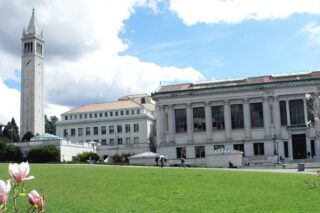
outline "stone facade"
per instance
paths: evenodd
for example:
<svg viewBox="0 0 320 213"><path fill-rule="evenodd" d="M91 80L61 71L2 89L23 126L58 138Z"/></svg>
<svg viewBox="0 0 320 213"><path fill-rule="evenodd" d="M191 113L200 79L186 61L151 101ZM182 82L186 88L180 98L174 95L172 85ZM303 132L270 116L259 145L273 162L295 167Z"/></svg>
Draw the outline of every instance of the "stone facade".
<svg viewBox="0 0 320 213"><path fill-rule="evenodd" d="M306 101L304 97L306 93L318 94L320 90L320 72L302 72L258 77L220 80L177 85L161 86L159 90L151 95L156 102L157 153L166 155L171 159L178 159L185 156L191 164L206 165L205 155L215 149L223 148L241 150L244 154L244 161L252 163L277 161L280 157L287 161L297 159L316 158L320 157L320 147L319 142L310 128L306 126L309 117Z"/></svg>
<svg viewBox="0 0 320 213"><path fill-rule="evenodd" d="M21 93L20 136L21 139L27 131L31 131L34 134L44 134L44 124L43 101L43 82L44 60L44 40L42 32L38 29L34 9L27 30L23 30L22 41L22 48L21 71Z"/></svg>
<svg viewBox="0 0 320 213"><path fill-rule="evenodd" d="M153 135L154 123L154 103L150 96L144 94L139 95L125 96L116 101L103 103L85 105L71 110L62 114L61 119L57 124L56 130L57 135L71 141L86 142L92 141L100 143L99 144L97 151L100 156L127 153L138 154L144 152L149 151L150 147L154 141Z"/></svg>

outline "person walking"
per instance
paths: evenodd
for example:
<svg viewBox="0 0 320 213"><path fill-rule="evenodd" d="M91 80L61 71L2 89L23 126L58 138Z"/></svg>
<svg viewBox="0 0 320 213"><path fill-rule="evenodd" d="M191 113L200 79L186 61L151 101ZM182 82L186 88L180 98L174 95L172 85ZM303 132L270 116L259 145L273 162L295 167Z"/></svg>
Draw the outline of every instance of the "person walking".
<svg viewBox="0 0 320 213"><path fill-rule="evenodd" d="M161 168L163 168L164 164L164 157L162 155L160 158Z"/></svg>
<svg viewBox="0 0 320 213"><path fill-rule="evenodd" d="M156 166L159 166L159 156L156 156L155 160L156 164Z"/></svg>

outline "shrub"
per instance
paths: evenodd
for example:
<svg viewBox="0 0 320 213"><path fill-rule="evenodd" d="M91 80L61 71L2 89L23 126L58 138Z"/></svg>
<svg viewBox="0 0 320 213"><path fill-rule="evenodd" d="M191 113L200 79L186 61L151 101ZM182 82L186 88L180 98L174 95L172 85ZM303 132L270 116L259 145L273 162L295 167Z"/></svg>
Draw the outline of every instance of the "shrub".
<svg viewBox="0 0 320 213"><path fill-rule="evenodd" d="M23 154L19 148L15 146L10 144L9 146L8 144L5 155L5 160L8 161L13 162L11 161L15 162L19 162L23 160Z"/></svg>
<svg viewBox="0 0 320 213"><path fill-rule="evenodd" d="M76 157L76 161L85 162L90 159L95 161L99 161L100 158L98 154L93 152L82 152L84 153L79 153Z"/></svg>
<svg viewBox="0 0 320 213"><path fill-rule="evenodd" d="M128 157L129 157L133 154L129 153L124 153L120 155L118 154L116 154L112 156L114 164L115 163L120 163L120 159L121 155L124 155L125 159L125 163L128 163L129 161Z"/></svg>
<svg viewBox="0 0 320 213"><path fill-rule="evenodd" d="M27 155L29 163L30 162L40 163L49 162L59 162L60 160L60 152L55 146L51 145L47 145L39 148L31 149L28 153Z"/></svg>

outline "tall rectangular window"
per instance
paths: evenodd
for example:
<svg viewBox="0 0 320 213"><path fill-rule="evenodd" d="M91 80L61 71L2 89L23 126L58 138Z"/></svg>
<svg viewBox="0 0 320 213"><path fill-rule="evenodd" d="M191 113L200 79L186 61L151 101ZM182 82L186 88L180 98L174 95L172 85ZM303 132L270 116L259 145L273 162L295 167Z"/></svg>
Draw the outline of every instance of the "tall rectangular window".
<svg viewBox="0 0 320 213"><path fill-rule="evenodd" d="M129 137L125 138L125 141L127 145L130 144L131 144L131 139L132 138Z"/></svg>
<svg viewBox="0 0 320 213"><path fill-rule="evenodd" d="M186 158L186 147L177 147L176 150L176 155L178 159L181 158Z"/></svg>
<svg viewBox="0 0 320 213"><path fill-rule="evenodd" d="M114 138L110 138L109 141L109 145L114 145Z"/></svg>
<svg viewBox="0 0 320 213"><path fill-rule="evenodd" d="M175 109L175 119L176 133L183 133L187 131L187 124L186 109Z"/></svg>
<svg viewBox="0 0 320 213"><path fill-rule="evenodd" d="M302 99L298 99L294 100L290 100L289 103L290 113L290 117L291 125L301 124L305 124L306 123L304 115L304 104Z"/></svg>
<svg viewBox="0 0 320 213"><path fill-rule="evenodd" d="M255 128L256 127L262 127L264 126L263 115L263 107L262 103L250 103L250 113L251 123L251 127Z"/></svg>
<svg viewBox="0 0 320 213"><path fill-rule="evenodd" d="M205 108L203 107L195 107L197 108L193 108L193 118L194 132L202 132L206 130L205 115Z"/></svg>
<svg viewBox="0 0 320 213"><path fill-rule="evenodd" d="M138 144L139 142L139 137L134 137L134 144Z"/></svg>
<svg viewBox="0 0 320 213"><path fill-rule="evenodd" d="M83 128L78 128L78 136L83 136Z"/></svg>
<svg viewBox="0 0 320 213"><path fill-rule="evenodd" d="M93 127L93 133L94 135L98 135L98 127Z"/></svg>
<svg viewBox="0 0 320 213"><path fill-rule="evenodd" d="M71 131L71 137L77 136L76 135L76 129L72 128Z"/></svg>
<svg viewBox="0 0 320 213"><path fill-rule="evenodd" d="M122 133L122 125L117 125L117 133Z"/></svg>
<svg viewBox="0 0 320 213"><path fill-rule="evenodd" d="M104 135L106 134L106 126L101 126L101 134Z"/></svg>
<svg viewBox="0 0 320 213"><path fill-rule="evenodd" d="M241 104L232 104L234 105L230 105L231 117L232 130L233 129L237 129L244 128L244 124L243 109L243 105Z"/></svg>
<svg viewBox="0 0 320 213"><path fill-rule="evenodd" d="M286 101L280 101L279 103L280 111L280 115L281 125L283 126L287 125L287 114L286 105Z"/></svg>
<svg viewBox="0 0 320 213"><path fill-rule="evenodd" d="M139 132L139 124L134 124L134 132Z"/></svg>
<svg viewBox="0 0 320 213"><path fill-rule="evenodd" d="M64 137L68 137L68 129L64 129L63 132Z"/></svg>
<svg viewBox="0 0 320 213"><path fill-rule="evenodd" d="M254 148L254 155L264 155L264 143L255 143L253 144Z"/></svg>
<svg viewBox="0 0 320 213"><path fill-rule="evenodd" d="M118 136L118 142L117 140L118 145L122 145L122 138L119 138Z"/></svg>
<svg viewBox="0 0 320 213"><path fill-rule="evenodd" d="M211 111L212 109L212 125L213 129L219 130L223 130L225 128L224 117L224 107L222 106L212 106Z"/></svg>
<svg viewBox="0 0 320 213"><path fill-rule="evenodd" d="M90 135L91 134L90 127L86 127L86 136Z"/></svg>
<svg viewBox="0 0 320 213"><path fill-rule="evenodd" d="M114 127L115 126L111 125L109 127L109 134L114 134Z"/></svg>
<svg viewBox="0 0 320 213"><path fill-rule="evenodd" d="M195 146L195 158L205 158L205 146Z"/></svg>
<svg viewBox="0 0 320 213"><path fill-rule="evenodd" d="M130 124L125 124L125 131L126 133L130 133Z"/></svg>
<svg viewBox="0 0 320 213"><path fill-rule="evenodd" d="M105 139L101 139L101 145L107 145L107 140Z"/></svg>

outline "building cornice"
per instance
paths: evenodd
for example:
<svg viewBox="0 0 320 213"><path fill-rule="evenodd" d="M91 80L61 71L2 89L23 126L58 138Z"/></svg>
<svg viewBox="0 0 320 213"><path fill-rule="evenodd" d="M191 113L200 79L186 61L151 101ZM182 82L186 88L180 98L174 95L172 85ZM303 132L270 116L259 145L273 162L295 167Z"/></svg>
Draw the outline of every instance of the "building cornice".
<svg viewBox="0 0 320 213"><path fill-rule="evenodd" d="M264 92L270 90L286 88L290 88L310 86L319 86L320 82L320 78L315 78L311 79L295 80L276 82L260 83L253 84L237 85L227 86L208 88L199 88L187 90L176 91L156 92L151 94L152 98L156 101L163 98L168 98L185 97L201 95L213 95L228 93L237 93L255 91L262 91Z"/></svg>

